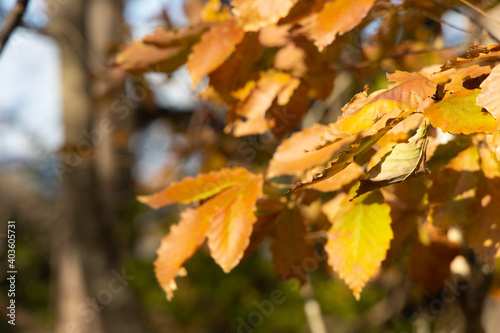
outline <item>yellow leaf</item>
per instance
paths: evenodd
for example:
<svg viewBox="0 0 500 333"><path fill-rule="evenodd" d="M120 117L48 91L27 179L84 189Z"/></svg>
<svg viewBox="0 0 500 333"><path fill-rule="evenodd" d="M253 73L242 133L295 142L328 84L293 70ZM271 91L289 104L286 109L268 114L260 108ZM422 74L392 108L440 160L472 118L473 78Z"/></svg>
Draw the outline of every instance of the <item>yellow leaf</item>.
<svg viewBox="0 0 500 333"><path fill-rule="evenodd" d="M346 198L337 214L328 215L332 226L328 232L328 240L325 249L329 256L328 263L346 283L352 291L355 298L359 300L360 294L366 283L376 272L385 258L393 235L391 227L390 207L373 193L368 194L351 201Z"/></svg>
<svg viewBox="0 0 500 333"><path fill-rule="evenodd" d="M195 178L187 177L179 182L174 182L167 188L154 194L147 196L138 196L137 199L153 208L157 208L174 203L187 203L202 200L210 197L225 189L247 181L256 176L244 168L235 168L233 169L223 169L218 171L214 171L207 174L200 174Z"/></svg>

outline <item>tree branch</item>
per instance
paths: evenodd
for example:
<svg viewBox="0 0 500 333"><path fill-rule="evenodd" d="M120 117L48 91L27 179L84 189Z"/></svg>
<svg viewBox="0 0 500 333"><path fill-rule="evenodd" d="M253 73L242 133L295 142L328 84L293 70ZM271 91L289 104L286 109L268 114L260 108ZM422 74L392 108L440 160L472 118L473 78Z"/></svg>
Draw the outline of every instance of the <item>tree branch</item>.
<svg viewBox="0 0 500 333"><path fill-rule="evenodd" d="M14 29L21 23L21 20L26 10L27 5L29 0L18 0L14 7L9 14L4 23L0 32L0 53L1 53L6 43Z"/></svg>

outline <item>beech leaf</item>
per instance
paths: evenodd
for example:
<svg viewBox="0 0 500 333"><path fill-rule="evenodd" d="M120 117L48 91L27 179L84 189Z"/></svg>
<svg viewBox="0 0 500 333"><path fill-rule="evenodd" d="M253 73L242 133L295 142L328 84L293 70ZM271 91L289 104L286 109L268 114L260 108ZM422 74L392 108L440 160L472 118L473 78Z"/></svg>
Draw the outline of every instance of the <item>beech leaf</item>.
<svg viewBox="0 0 500 333"><path fill-rule="evenodd" d="M339 130L351 134L371 128L375 123L385 115L390 115L394 118L401 111L410 109L416 110L422 102L435 93L436 88L436 84L427 78L417 73L395 72L397 73L387 75L389 81L399 83L389 89L377 91L367 96L367 91L357 94L351 101L342 108L344 114L338 119Z"/></svg>
<svg viewBox="0 0 500 333"><path fill-rule="evenodd" d="M184 270L183 265L194 253L201 245L205 239L205 235L210 225L207 218L203 216L198 209L187 209L181 214L181 218L178 224L171 227L169 234L162 239L160 247L157 251L158 257L154 263L156 276L161 286L166 293L168 300L171 300L174 292L177 288L175 280L176 276L183 275Z"/></svg>
<svg viewBox="0 0 500 333"><path fill-rule="evenodd" d="M360 294L366 283L376 272L380 267L387 254L393 234L391 227L390 206L379 198L380 194L373 192L352 201L344 200L342 207L334 216L328 215L332 225L327 234L328 239L325 249L329 257L328 262L346 283L352 291L355 298L359 300Z"/></svg>
<svg viewBox="0 0 500 333"><path fill-rule="evenodd" d="M424 120L413 137L409 139L408 143L402 143L395 145L392 149L379 163L369 170L367 176L362 179L360 186L356 193L356 197L369 191L403 181L413 175L426 174L430 173L425 164L426 159L425 154L427 139L426 135L429 124L428 119Z"/></svg>
<svg viewBox="0 0 500 333"><path fill-rule="evenodd" d="M246 31L256 31L265 26L277 23L279 20L287 15L292 7L299 1L297 0L233 0L231 3L233 7L233 13L237 18L245 30Z"/></svg>
<svg viewBox="0 0 500 333"><path fill-rule="evenodd" d="M209 74L219 67L234 52L236 45L240 43L243 39L245 34L243 30L239 27L234 19L230 19L216 24L210 28L207 32L203 34L200 41L193 46L192 52L189 56L187 62L187 67L192 80L192 89L198 84L205 75Z"/></svg>
<svg viewBox="0 0 500 333"><path fill-rule="evenodd" d="M480 84L481 90L480 94L477 97L477 105L482 107L489 111L498 122L500 122L500 99L498 95L500 91L500 65L496 65L493 69L488 77Z"/></svg>
<svg viewBox="0 0 500 333"><path fill-rule="evenodd" d="M261 175L250 179L246 182L225 190L221 193L204 204L205 215L210 217L210 227L207 232L208 244L212 257L216 262L226 273L232 270L240 261L249 243L253 224L258 220L254 213L256 202L262 193L263 180Z"/></svg>
<svg viewBox="0 0 500 333"><path fill-rule="evenodd" d="M270 178L281 175L294 175L298 176L310 168L325 163L331 159L333 154L340 149L344 144L348 143L348 140L340 140L348 137L344 134L339 134L337 143L320 150L310 151L305 151L312 148L322 140L323 136L328 130L328 126L320 124L316 124L293 134L288 138L284 140L276 150L269 164L267 172L267 178Z"/></svg>
<svg viewBox="0 0 500 333"><path fill-rule="evenodd" d="M306 242L306 227L304 219L300 213L299 209L296 208L292 210L286 210L277 218L276 222L277 226L275 232L275 237L271 245L271 251L273 255L273 261L276 274L284 281L294 278L298 279L302 285L306 281L306 277L305 272L293 268L302 266L306 258L313 258L313 249L311 245Z"/></svg>
<svg viewBox="0 0 500 333"><path fill-rule="evenodd" d="M469 134L482 132L487 133L493 133L497 128L497 122L489 112L483 112L481 106L476 105L476 100L481 90L477 89L471 90L463 89L452 94L441 101L424 109L424 115L428 118L433 126L437 127L446 132L454 134Z"/></svg>
<svg viewBox="0 0 500 333"><path fill-rule="evenodd" d="M316 46L321 50L323 49L334 41L337 35L342 35L359 25L359 24L365 17L374 4L375 0L360 0L356 1L348 0L337 0L326 3L322 10L318 14L313 23L310 29L312 37L315 41Z"/></svg>
<svg viewBox="0 0 500 333"><path fill-rule="evenodd" d="M167 188L154 194L147 196L138 196L137 199L153 208L157 208L174 203L187 203L206 199L216 194L225 189L247 181L256 176L244 168L235 168L233 169L223 169L218 171L214 171L207 174L200 174L195 178L187 177L179 182L174 182Z"/></svg>
<svg viewBox="0 0 500 333"><path fill-rule="evenodd" d="M348 149L341 152L336 160L330 163L328 167L314 177L312 181L307 181L296 184L290 191L296 191L327 179L334 176L344 169L369 149L381 138L395 126L408 117L412 113L402 112L398 117L387 121L386 126L381 129L375 134L364 137L359 135L356 140ZM326 145L319 149L324 149L330 145Z"/></svg>

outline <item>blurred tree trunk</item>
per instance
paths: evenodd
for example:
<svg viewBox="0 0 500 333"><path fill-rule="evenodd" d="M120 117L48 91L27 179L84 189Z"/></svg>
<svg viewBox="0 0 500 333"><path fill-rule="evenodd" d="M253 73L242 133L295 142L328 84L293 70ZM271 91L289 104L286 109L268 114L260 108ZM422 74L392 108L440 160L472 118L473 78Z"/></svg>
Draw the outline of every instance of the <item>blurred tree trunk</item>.
<svg viewBox="0 0 500 333"><path fill-rule="evenodd" d="M122 4L119 0L75 0L62 2L55 0L49 3L53 13L48 31L57 39L60 45L62 63L63 117L65 129L65 145L61 154L59 175L62 182L63 223L54 248L54 267L56 271L55 296L56 332L129 333L149 331L144 326L138 301L134 299L129 283L134 274L120 265L120 254L116 228L116 211L119 188L116 180L124 180L119 175L128 174L128 169L119 168L122 172L117 172L116 155L113 139L117 131L124 131L124 124L132 120L131 116L120 118L121 123L116 123L113 105L123 93L123 77L107 68L106 63L112 42L120 39Z"/></svg>

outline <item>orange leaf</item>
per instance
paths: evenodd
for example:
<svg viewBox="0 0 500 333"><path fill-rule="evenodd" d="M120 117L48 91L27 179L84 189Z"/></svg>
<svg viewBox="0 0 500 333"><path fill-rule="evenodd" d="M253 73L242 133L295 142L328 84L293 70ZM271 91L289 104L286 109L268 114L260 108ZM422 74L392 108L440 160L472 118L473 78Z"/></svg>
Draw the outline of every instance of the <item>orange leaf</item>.
<svg viewBox="0 0 500 333"><path fill-rule="evenodd" d="M486 59L496 57L500 57L500 44L496 45L491 45L487 47L480 45L475 45L470 48L467 53L467 58L460 58L460 57L455 60L451 60L449 61L441 67L441 71L445 71L468 63L473 61L478 60Z"/></svg>
<svg viewBox="0 0 500 333"><path fill-rule="evenodd" d="M344 114L338 119L339 130L351 134L370 128L380 119L386 115L397 116L402 110L411 109L418 109L420 103L435 93L436 87L435 83L422 75L415 73L398 72L387 75L389 81L398 83L389 89L377 91L367 96L367 91L357 94L351 101L342 108Z"/></svg>
<svg viewBox="0 0 500 333"><path fill-rule="evenodd" d="M241 23L245 31L256 31L265 26L273 24L278 22L280 18L285 17L293 6L299 1L297 0L234 0L230 3L233 5L233 13Z"/></svg>
<svg viewBox="0 0 500 333"><path fill-rule="evenodd" d="M311 34L317 47L321 50L334 41L337 35L342 35L354 28L362 21L374 4L375 0L360 0L356 1L348 0L336 0L326 4L316 17L311 28Z"/></svg>
<svg viewBox="0 0 500 333"><path fill-rule="evenodd" d="M185 271L183 265L194 253L198 249L205 239L205 235L209 227L208 219L202 215L198 209L187 209L181 214L181 218L178 224L171 227L169 234L162 239L160 247L157 251L158 257L154 262L156 276L161 286L167 294L167 299L171 300L174 292L177 288L175 277L179 275L185 275Z"/></svg>
<svg viewBox="0 0 500 333"><path fill-rule="evenodd" d="M484 80L480 86L481 90L479 95L476 100L478 105L484 108L489 111L498 122L500 122L500 100L499 96L500 88L500 65L495 66L486 80Z"/></svg>
<svg viewBox="0 0 500 333"><path fill-rule="evenodd" d="M323 149L314 151L307 152L305 151L311 149L319 143L328 130L328 126L320 124L316 124L293 134L287 139L283 141L276 151L271 160L268 168L266 177L270 178L281 175L300 175L305 171L310 168L324 163L331 159L333 154L341 148L347 141L340 141ZM344 139L348 137L347 135L340 133L338 139Z"/></svg>
<svg viewBox="0 0 500 333"><path fill-rule="evenodd" d="M308 258L315 260L313 256L314 254L312 246L306 242L306 227L304 219L300 213L299 209L295 208L296 209L284 211L277 219L277 227L275 233L275 237L271 245L271 251L273 255L273 262L276 273L281 280L285 281L294 278L298 279L302 284L306 282L306 273L308 272L303 271L304 261Z"/></svg>
<svg viewBox="0 0 500 333"><path fill-rule="evenodd" d="M245 182L254 177L254 175L244 168L236 168L232 169L223 169L219 171L214 171L207 174L200 174L195 178L187 177L179 182L174 182L166 189L148 196L138 196L138 200L154 208L158 208L167 205L175 203L187 203L202 200L210 197L225 189L236 185L240 183Z"/></svg>
<svg viewBox="0 0 500 333"><path fill-rule="evenodd" d="M245 35L243 30L239 27L234 19L231 19L212 26L209 31L203 35L199 43L195 44L191 53L188 58L187 65L192 81L192 89L198 84L204 76L212 72L227 60L226 59L232 54L235 49L236 45L242 41Z"/></svg>
<svg viewBox="0 0 500 333"><path fill-rule="evenodd" d="M253 225L257 219L253 213L257 199L261 196L262 192L263 180L260 175L249 180L245 183L227 189L206 203L204 210L206 215L210 216L210 227L207 233L209 247L213 258L226 273L232 270L239 262L243 256L245 250L248 246Z"/></svg>

